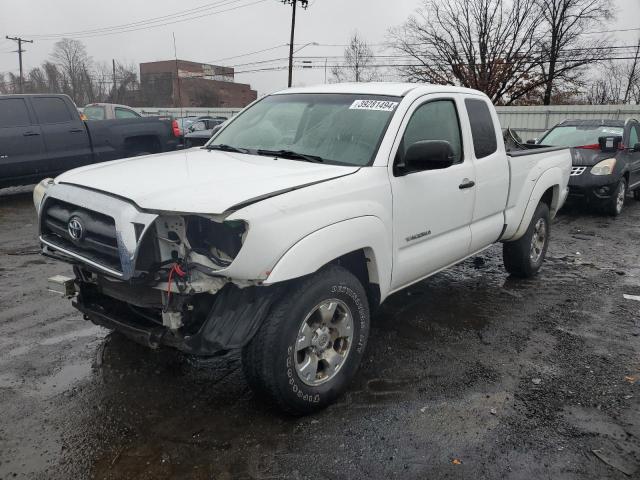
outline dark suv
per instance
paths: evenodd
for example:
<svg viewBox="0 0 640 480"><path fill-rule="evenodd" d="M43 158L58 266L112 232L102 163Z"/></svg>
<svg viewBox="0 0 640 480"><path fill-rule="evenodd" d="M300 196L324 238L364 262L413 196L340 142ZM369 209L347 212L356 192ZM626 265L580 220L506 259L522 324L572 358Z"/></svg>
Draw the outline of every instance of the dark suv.
<svg viewBox="0 0 640 480"><path fill-rule="evenodd" d="M572 147L573 164L569 182L570 196L581 198L589 204L602 208L608 213L615 216L621 213L627 192L632 191L636 200L640 200L640 123L636 120L630 119L626 121L616 120L565 120L548 131L535 143L543 145Z"/></svg>

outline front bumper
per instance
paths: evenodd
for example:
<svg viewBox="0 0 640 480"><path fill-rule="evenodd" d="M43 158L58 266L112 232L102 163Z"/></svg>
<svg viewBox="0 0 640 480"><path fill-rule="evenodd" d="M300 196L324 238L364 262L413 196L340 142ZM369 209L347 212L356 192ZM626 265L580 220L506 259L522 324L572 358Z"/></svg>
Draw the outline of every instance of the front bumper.
<svg viewBox="0 0 640 480"><path fill-rule="evenodd" d="M156 322L148 315L136 314L136 309L132 309L130 304L105 295L94 285L80 283L78 295L72 305L83 313L85 319L104 327L118 331L129 338L150 348L156 348L162 345L172 347L189 354L201 356L211 356L244 347L252 338L262 323L274 301L278 298L282 290L281 286L239 288L229 285L216 294L208 309L191 323L177 330L173 330Z"/></svg>
<svg viewBox="0 0 640 480"><path fill-rule="evenodd" d="M598 203L607 201L615 194L616 188L620 179L620 175L592 175L587 169L583 174L570 176L569 183L569 198L579 199L591 203Z"/></svg>

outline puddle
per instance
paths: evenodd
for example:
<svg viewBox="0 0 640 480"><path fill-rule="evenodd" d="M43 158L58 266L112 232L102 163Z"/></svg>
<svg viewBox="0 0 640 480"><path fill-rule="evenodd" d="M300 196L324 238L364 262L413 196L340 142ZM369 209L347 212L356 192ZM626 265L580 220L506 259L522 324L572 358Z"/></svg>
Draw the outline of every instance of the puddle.
<svg viewBox="0 0 640 480"><path fill-rule="evenodd" d="M41 345L52 345L68 341L86 337L102 337L106 336L105 330L98 326L92 326L85 329L73 331L68 333L47 338L39 343Z"/></svg>
<svg viewBox="0 0 640 480"><path fill-rule="evenodd" d="M38 393L49 396L56 395L65 391L75 384L89 376L91 373L91 363L82 363L80 364L71 364L64 367L53 375L45 378L43 383L37 385L36 388Z"/></svg>

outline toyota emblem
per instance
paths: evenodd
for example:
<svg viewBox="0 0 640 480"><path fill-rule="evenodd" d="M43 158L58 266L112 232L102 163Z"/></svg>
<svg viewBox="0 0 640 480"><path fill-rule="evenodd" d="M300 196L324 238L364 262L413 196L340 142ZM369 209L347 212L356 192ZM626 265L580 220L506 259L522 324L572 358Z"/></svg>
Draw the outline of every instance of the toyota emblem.
<svg viewBox="0 0 640 480"><path fill-rule="evenodd" d="M69 220L67 228L70 236L73 240L78 241L82 239L84 232L84 228L79 218L74 216Z"/></svg>

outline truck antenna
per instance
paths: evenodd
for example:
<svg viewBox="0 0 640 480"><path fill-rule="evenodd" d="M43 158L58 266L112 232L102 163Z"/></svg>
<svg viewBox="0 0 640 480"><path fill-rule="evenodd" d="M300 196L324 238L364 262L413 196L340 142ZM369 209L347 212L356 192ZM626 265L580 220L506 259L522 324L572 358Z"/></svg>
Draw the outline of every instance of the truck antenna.
<svg viewBox="0 0 640 480"><path fill-rule="evenodd" d="M174 55L177 81L178 93L178 100L180 111L180 117L184 116L183 113L183 109L181 93L181 86L179 70L178 65L176 42L175 32L173 32Z"/></svg>

